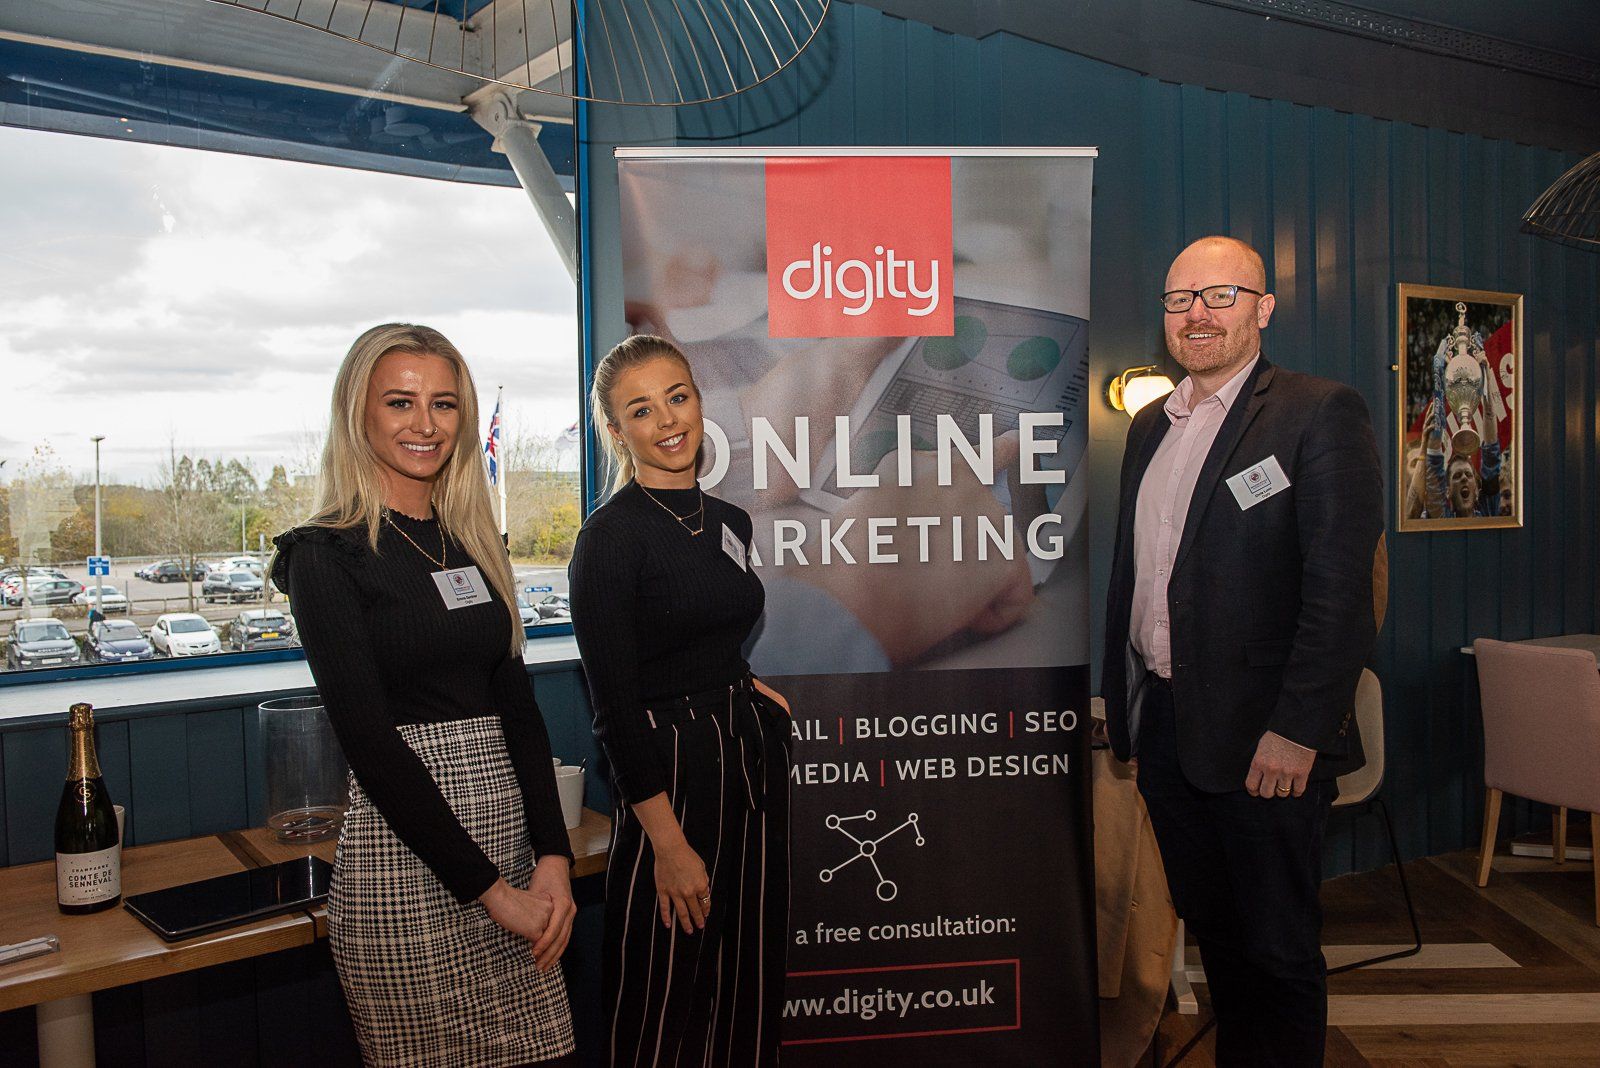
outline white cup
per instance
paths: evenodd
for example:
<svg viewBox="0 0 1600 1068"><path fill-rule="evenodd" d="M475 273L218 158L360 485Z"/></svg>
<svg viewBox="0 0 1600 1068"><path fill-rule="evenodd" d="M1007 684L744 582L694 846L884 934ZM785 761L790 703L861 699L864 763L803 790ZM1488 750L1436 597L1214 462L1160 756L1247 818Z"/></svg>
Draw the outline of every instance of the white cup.
<svg viewBox="0 0 1600 1068"><path fill-rule="evenodd" d="M124 841L125 807L119 804L114 804L113 807L118 829L118 845L120 846Z"/></svg>
<svg viewBox="0 0 1600 1068"><path fill-rule="evenodd" d="M584 792L584 769L580 767L562 766L555 769L555 775L565 824L568 829L576 828L581 822Z"/></svg>

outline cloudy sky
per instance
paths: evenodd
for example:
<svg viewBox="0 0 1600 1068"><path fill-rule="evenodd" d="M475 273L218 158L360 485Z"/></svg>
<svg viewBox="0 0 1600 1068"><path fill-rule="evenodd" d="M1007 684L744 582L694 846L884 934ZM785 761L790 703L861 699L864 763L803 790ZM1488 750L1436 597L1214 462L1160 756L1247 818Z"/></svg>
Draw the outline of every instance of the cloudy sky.
<svg viewBox="0 0 1600 1068"><path fill-rule="evenodd" d="M263 478L274 462L293 461L325 423L333 373L351 341L369 325L398 319L439 328L463 350L474 370L486 424L497 386L505 385L511 429L553 437L578 419L575 301L573 285L523 191L435 181L282 161L0 127L0 397L0 456L13 471L41 441L50 443L62 463L88 478L94 465L90 435L102 434L104 480L151 483L172 441L180 454L248 458Z"/></svg>

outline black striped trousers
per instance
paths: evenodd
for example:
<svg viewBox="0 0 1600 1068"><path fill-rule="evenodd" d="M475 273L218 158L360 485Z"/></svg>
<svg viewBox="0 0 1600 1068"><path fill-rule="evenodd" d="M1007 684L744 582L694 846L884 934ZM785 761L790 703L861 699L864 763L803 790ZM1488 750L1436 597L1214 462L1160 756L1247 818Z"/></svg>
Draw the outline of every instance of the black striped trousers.
<svg viewBox="0 0 1600 1068"><path fill-rule="evenodd" d="M636 817L617 792L607 883L603 971L612 1068L755 1068L777 1064L788 932L790 723L784 711L744 683L650 709L654 741L669 776L671 804L688 842L706 864L712 903L705 928L687 936L675 921L669 928L661 924L655 887L653 850Z"/></svg>

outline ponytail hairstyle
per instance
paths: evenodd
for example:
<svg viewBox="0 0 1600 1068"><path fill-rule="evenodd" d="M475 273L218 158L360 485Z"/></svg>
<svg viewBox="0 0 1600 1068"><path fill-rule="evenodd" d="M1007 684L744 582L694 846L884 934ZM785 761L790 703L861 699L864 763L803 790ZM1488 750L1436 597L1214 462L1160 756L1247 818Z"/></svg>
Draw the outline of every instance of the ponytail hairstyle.
<svg viewBox="0 0 1600 1068"><path fill-rule="evenodd" d="M655 335L633 335L612 348L595 368L590 397L591 416L596 432L602 441L611 475L608 493L613 494L628 484L635 476L636 470L634 460L625 443L605 428L618 424L611 396L620 375L630 369L660 358L672 359L682 366L689 386L699 396L688 360L681 350L671 342Z"/></svg>
<svg viewBox="0 0 1600 1068"><path fill-rule="evenodd" d="M393 323L372 327L355 340L339 369L333 391L329 428L322 454L315 504L307 525L335 528L364 528L370 548L376 553L384 506L377 455L368 438L365 425L369 381L378 362L391 352L444 358L454 367L460 428L453 453L439 473L433 489L433 510L442 529L460 544L500 596L511 619L511 651L519 655L526 639L515 594L513 571L492 505L483 450L475 446L479 415L477 390L462 353L439 331L420 325Z"/></svg>

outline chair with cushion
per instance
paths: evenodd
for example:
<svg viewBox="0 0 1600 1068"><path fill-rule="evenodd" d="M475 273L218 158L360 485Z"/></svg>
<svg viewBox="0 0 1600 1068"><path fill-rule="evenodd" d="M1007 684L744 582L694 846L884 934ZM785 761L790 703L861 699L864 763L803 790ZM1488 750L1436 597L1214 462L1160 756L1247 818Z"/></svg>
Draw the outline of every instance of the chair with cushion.
<svg viewBox="0 0 1600 1068"><path fill-rule="evenodd" d="M1473 643L1480 685L1485 749L1485 815L1477 884L1485 887L1490 873L1503 794L1507 793L1557 807L1556 830L1564 834L1564 808L1591 812L1591 834L1596 855L1600 855L1600 711L1600 669L1591 651L1479 639ZM1600 866L1597 862L1595 882L1596 923L1600 926Z"/></svg>
<svg viewBox="0 0 1600 1068"><path fill-rule="evenodd" d="M1363 671L1357 688L1355 714L1367 762L1362 767L1338 778L1339 795L1333 807L1375 811L1381 816L1406 907L1414 943L1407 948L1330 968L1327 973L1332 975L1386 961L1412 956L1420 952L1423 942L1388 809L1376 795L1381 787L1385 772L1384 706L1381 685L1376 675L1369 669Z"/></svg>

